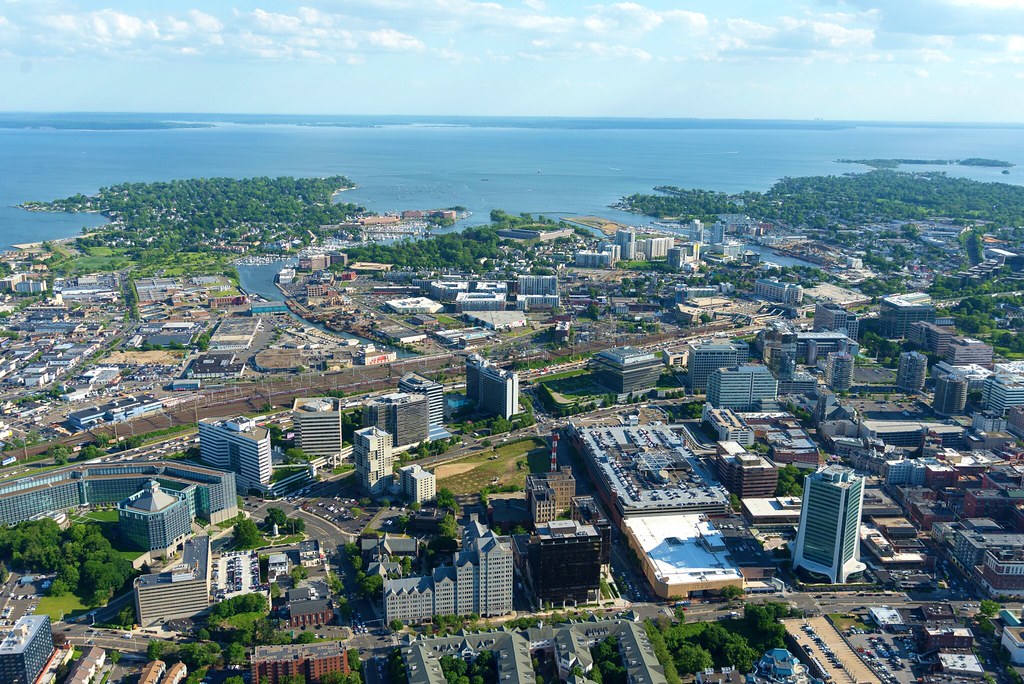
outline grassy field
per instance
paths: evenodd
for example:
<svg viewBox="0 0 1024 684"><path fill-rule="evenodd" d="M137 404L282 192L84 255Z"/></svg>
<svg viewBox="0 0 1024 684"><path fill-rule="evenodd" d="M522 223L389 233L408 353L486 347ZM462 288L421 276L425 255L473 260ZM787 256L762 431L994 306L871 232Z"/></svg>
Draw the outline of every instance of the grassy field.
<svg viewBox="0 0 1024 684"><path fill-rule="evenodd" d="M560 404L567 405L572 404L590 397L599 396L607 393L606 389L596 382L592 374L588 373L541 381L550 390L555 401Z"/></svg>
<svg viewBox="0 0 1024 684"><path fill-rule="evenodd" d="M108 522L116 523L118 520L118 511L115 509L107 509L105 510L92 510L80 515L73 516L72 519L75 522L97 522L101 523Z"/></svg>
<svg viewBox="0 0 1024 684"><path fill-rule="evenodd" d="M550 454L547 444L540 437L525 441L501 446L495 449L484 451L437 468L436 472L439 488L447 488L457 495L462 495L478 493L487 485L511 485L519 487L525 486L526 475L530 472L541 472L548 469Z"/></svg>
<svg viewBox="0 0 1024 684"><path fill-rule="evenodd" d="M869 629L868 625L855 616L848 614L830 614L828 616L836 627L843 633L850 628Z"/></svg>
<svg viewBox="0 0 1024 684"><path fill-rule="evenodd" d="M49 596L44 596L40 598L37 607L36 614L48 614L53 622L60 620L65 616L85 612L89 610L81 601L77 596L69 593L59 597Z"/></svg>

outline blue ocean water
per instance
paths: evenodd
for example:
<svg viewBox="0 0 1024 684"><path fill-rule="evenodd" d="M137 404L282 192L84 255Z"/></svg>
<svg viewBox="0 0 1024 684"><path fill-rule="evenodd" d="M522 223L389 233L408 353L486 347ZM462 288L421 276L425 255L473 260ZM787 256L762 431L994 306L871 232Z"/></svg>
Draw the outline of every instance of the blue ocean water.
<svg viewBox="0 0 1024 684"><path fill-rule="evenodd" d="M76 115L65 115L60 129L0 127L0 246L69 236L103 221L97 216L26 212L12 206L27 200L49 200L125 181L154 181L190 177L275 175L347 175L359 185L343 197L377 211L465 206L475 214L467 223L484 223L491 209L540 214L597 214L634 223L641 219L607 208L621 196L666 184L726 191L764 190L782 176L833 174L867 169L833 162L838 158L941 158L992 157L1018 164L1009 175L981 167L936 167L947 172L982 180L1024 184L1024 127L785 122L724 122L575 119L434 119L289 117L285 118L161 115L164 120L216 120L214 127L164 130L75 130L65 127ZM77 115L93 121L96 115Z"/></svg>

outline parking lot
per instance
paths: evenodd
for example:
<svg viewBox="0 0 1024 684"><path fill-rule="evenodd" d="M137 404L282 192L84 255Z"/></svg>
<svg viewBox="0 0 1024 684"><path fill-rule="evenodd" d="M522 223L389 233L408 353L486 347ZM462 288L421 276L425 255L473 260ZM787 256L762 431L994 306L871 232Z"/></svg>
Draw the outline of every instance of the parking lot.
<svg viewBox="0 0 1024 684"><path fill-rule="evenodd" d="M909 684L918 681L912 671L912 665L917 656L916 646L910 635L901 635L881 633L866 633L865 630L853 629L847 632L847 640L862 656L885 684Z"/></svg>
<svg viewBox="0 0 1024 684"><path fill-rule="evenodd" d="M7 583L0 588L0 628L12 625L22 616L35 614L39 599L45 592L41 585L45 584L48 588L50 580L37 576L34 582L22 582L17 574L12 573Z"/></svg>
<svg viewBox="0 0 1024 684"><path fill-rule="evenodd" d="M783 623L790 635L808 655L811 660L822 670L831 684L881 684L881 680L876 676L849 646L831 623L824 617L784 620Z"/></svg>
<svg viewBox="0 0 1024 684"><path fill-rule="evenodd" d="M240 552L228 552L224 554L217 560L213 569L213 578L216 600L225 600L241 594L269 590L269 588L262 585L260 581L258 554L254 551L242 551Z"/></svg>

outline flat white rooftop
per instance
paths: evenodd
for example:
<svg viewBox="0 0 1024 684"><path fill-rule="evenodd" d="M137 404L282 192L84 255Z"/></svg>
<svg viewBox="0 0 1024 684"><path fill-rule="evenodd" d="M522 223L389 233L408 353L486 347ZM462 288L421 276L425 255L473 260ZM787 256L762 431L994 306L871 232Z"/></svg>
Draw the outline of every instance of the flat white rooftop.
<svg viewBox="0 0 1024 684"><path fill-rule="evenodd" d="M672 584L684 584L742 578L741 573L729 554L722 535L703 515L693 514L631 516L624 519L623 523L648 556L660 580Z"/></svg>

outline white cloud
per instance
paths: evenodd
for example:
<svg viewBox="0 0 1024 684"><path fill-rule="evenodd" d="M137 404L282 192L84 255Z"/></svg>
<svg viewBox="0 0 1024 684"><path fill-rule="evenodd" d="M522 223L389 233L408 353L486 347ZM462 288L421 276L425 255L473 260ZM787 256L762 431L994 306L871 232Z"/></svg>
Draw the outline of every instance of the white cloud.
<svg viewBox="0 0 1024 684"><path fill-rule="evenodd" d="M573 44L574 50L579 54L589 55L604 59L612 58L617 59L627 58L636 59L642 61L649 61L652 57L650 53L642 49L619 44L609 44L598 42L577 42Z"/></svg>
<svg viewBox="0 0 1024 684"><path fill-rule="evenodd" d="M367 34L367 38L370 44L377 47L389 50L402 51L420 51L426 48L424 43L415 37L398 31L393 29L381 29L383 30L373 31Z"/></svg>

